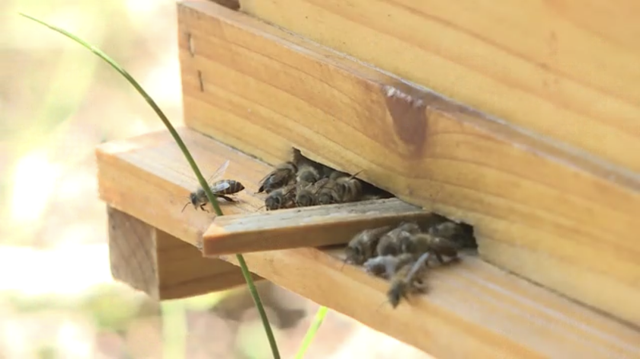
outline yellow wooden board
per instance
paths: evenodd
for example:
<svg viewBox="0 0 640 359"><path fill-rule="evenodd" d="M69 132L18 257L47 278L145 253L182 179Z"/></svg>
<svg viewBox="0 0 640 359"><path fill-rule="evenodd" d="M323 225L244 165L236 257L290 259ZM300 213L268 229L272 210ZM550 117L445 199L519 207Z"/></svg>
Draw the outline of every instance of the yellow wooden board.
<svg viewBox="0 0 640 359"><path fill-rule="evenodd" d="M361 171L361 178L394 194L403 200L475 226L481 254L486 260L575 299L640 325L640 245L635 224L640 213L640 182L637 177L519 130L374 69L242 14L205 2L179 5L179 37L186 125L272 164L288 159L292 145L301 149L303 154L337 169L352 173Z"/></svg>
<svg viewBox="0 0 640 359"><path fill-rule="evenodd" d="M640 173L640 49L640 3L634 0L592 0L587 3L579 0L541 1L497 0L481 2L470 0L453 1L445 0L354 0L347 3L342 0L241 0L242 10L332 48L346 53L512 123Z"/></svg>

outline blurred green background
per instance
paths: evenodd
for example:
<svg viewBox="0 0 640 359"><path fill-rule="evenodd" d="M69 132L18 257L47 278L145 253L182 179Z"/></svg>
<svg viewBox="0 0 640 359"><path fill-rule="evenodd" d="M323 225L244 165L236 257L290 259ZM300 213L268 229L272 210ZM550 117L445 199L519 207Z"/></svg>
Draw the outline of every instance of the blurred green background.
<svg viewBox="0 0 640 359"><path fill-rule="evenodd" d="M60 35L19 16L18 12L24 12L70 31L98 46L126 68L152 96L176 126L182 123L181 93L177 45L175 0L120 0L102 1L42 0L3 0L0 4L0 240L0 358L270 358L270 352L257 313L245 288L159 304L124 285L112 280L109 267L105 205L98 199L94 151L96 144L164 128L150 108L128 83L91 53ZM306 358L383 358L400 355L413 358L427 357L417 351L341 315L330 312ZM259 288L276 334L283 357L293 357L317 308L315 304L272 284L260 283Z"/></svg>

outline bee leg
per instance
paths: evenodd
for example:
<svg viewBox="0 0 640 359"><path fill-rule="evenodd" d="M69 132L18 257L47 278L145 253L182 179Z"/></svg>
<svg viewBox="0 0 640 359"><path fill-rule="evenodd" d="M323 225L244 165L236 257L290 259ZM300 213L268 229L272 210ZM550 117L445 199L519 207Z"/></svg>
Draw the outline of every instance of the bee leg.
<svg viewBox="0 0 640 359"><path fill-rule="evenodd" d="M229 197L224 195L218 195L218 197L222 198L229 202L236 202L236 201Z"/></svg>
<svg viewBox="0 0 640 359"><path fill-rule="evenodd" d="M441 254L437 252L434 251L434 253L437 259L440 264L445 264L445 262Z"/></svg>
<svg viewBox="0 0 640 359"><path fill-rule="evenodd" d="M426 293L427 286L422 279L415 281L414 284L415 291L418 293Z"/></svg>
<svg viewBox="0 0 640 359"><path fill-rule="evenodd" d="M206 204L207 203L202 204L199 206L202 211L209 212L206 208L205 209Z"/></svg>

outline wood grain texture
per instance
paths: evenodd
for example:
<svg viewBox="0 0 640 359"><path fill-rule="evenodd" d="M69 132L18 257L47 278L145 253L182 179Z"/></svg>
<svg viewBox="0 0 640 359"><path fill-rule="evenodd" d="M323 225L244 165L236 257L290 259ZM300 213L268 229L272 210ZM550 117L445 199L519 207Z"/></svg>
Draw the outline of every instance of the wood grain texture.
<svg viewBox="0 0 640 359"><path fill-rule="evenodd" d="M172 173L182 186L190 182L195 186L196 180L189 181L190 169L175 144L171 142L157 143L157 136L142 137L133 142L128 140L115 141L99 146L97 150L99 191L101 199L109 205L111 266L114 277L158 299L173 299L199 295L243 285L245 281L239 268L218 259L205 259L196 247L200 245L201 235L213 220L204 212L194 212L192 207L187 208L184 213L179 212L186 201L189 190L174 184L156 181L159 173L167 170L166 164L172 164L184 171ZM214 157L206 164L207 155L198 158L202 170L211 170L220 159ZM204 137L200 135L189 138L188 144L195 147ZM161 217L166 225L159 229L146 223L157 223ZM230 212L226 206L222 204L223 209ZM170 157L164 157L164 153L169 153ZM255 281L262 279L254 276ZM236 168L237 161L231 167Z"/></svg>
<svg viewBox="0 0 640 359"><path fill-rule="evenodd" d="M159 300L159 286L154 236L154 228L139 220L115 209L107 206L109 230L109 249L111 273L114 279L125 283L133 288L144 292L152 298Z"/></svg>
<svg viewBox="0 0 640 359"><path fill-rule="evenodd" d="M480 252L484 259L564 294L636 324L640 324L640 284L639 239L635 227L640 210L640 181L638 177L521 131L492 118L442 98L437 95L354 61L242 14L211 4L182 3L179 7L179 31L185 122L189 126L272 164L288 159L290 146L300 148L305 156L351 174L361 170L361 178L394 194L403 200L475 226ZM197 52L189 52L187 36L196 44Z"/></svg>
<svg viewBox="0 0 640 359"><path fill-rule="evenodd" d="M401 0L353 0L346 4L341 0L242 0L241 5L243 11L420 84L512 123L640 173L640 95L640 66L640 44L636 39L640 37L640 5L634 0L593 0L587 5L577 0L523 2L515 0L501 0L492 2L432 0L423 1Z"/></svg>
<svg viewBox="0 0 640 359"><path fill-rule="evenodd" d="M152 299L163 300L183 298L231 288L245 282L241 272L236 266L220 260L205 259L195 247L108 205L110 262L112 274L114 278L148 294ZM254 280L263 279L254 275Z"/></svg>
<svg viewBox="0 0 640 359"><path fill-rule="evenodd" d="M577 358L640 357L640 332L633 329L605 315L600 314L470 256L465 256L459 264L431 271L426 279L429 290L427 295L412 298L411 304L403 303L393 311L385 301L388 283L381 279L366 275L361 268L345 265L335 252L312 249L292 249L244 254L250 269L259 275L302 295L352 317L363 323L442 358L495 357L531 358L548 357ZM168 133L162 131L126 140L103 145L100 167L108 157L113 165L119 164L121 181L110 182L104 198L113 198L108 193L116 193L125 198L143 198L149 201L160 196L157 188L164 188L162 201L150 203L155 209L144 214L149 224L163 231L182 232L182 240L193 241L192 233L203 231L202 223L194 219L197 215L208 219L210 215L192 212L180 214L181 199L190 189L190 171L180 158L181 154ZM222 205L226 213L251 213L259 206L260 199L251 195L264 172L270 170L267 165L192 131L181 129L181 134L196 159L205 169L214 170L223 159L231 159L228 177L240 179L247 187L247 192L240 195L243 205ZM127 178L143 177L154 186L131 187ZM124 211L139 212L135 201L117 201ZM235 255L221 257L235 263Z"/></svg>
<svg viewBox="0 0 640 359"><path fill-rule="evenodd" d="M216 256L226 254L254 252L278 249L286 249L306 247L318 247L348 243L355 234L366 229L398 224L403 221L415 221L424 224L427 229L430 223L437 223L437 217L421 208L396 199L382 199L378 200L319 206L285 209L274 211L254 213L244 215L224 216L215 218L213 223L203 235L203 256Z"/></svg>

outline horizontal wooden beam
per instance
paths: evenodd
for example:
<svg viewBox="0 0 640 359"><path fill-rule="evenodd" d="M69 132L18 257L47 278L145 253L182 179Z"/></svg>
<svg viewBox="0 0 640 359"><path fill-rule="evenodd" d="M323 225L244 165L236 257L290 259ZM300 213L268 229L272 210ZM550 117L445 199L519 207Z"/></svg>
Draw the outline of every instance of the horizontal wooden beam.
<svg viewBox="0 0 640 359"><path fill-rule="evenodd" d="M425 86L514 124L582 150L640 174L640 89L637 85L640 81L640 46L636 40L640 35L640 24L637 20L640 7L635 0L592 0L587 7L582 1L570 0L559 2L501 0L481 3L471 0L454 1L440 0L414 1L408 0L350 1L347 7L342 0L292 0L285 3L277 0L241 0L241 9L252 15Z"/></svg>
<svg viewBox="0 0 640 359"><path fill-rule="evenodd" d="M473 256L464 256L458 264L429 272L427 279L428 293L402 303L393 311L385 301L389 283L385 280L367 275L362 268L344 264L340 252L305 248L244 254L250 269L257 274L318 303L326 305L376 329L439 357L503 357L536 358L545 356L570 358L640 357L640 333L603 314L598 313L497 268ZM179 239L189 242L213 220L213 214L197 211L180 212L184 198L196 183L187 164L168 133L161 131L128 140L102 144L99 159L100 177L110 172L103 172L105 162L119 170L119 181L100 181L102 196L109 203L117 204L123 212L141 214L149 225L167 233L178 233ZM249 214L262 205L260 195L256 195L257 183L271 168L263 163L193 131L180 128L180 133L196 160L206 173L212 172L225 159L231 160L227 176L241 181L247 188L238 195L239 204L222 204L223 211L231 215ZM131 186L135 178L149 184L145 186ZM235 255L221 257L235 264Z"/></svg>
<svg viewBox="0 0 640 359"><path fill-rule="evenodd" d="M346 244L356 234L365 229L397 224L403 221L436 222L436 217L423 209L396 199L381 199L368 201L331 205L286 209L240 215L217 217L203 236L203 252L205 256L273 250Z"/></svg>
<svg viewBox="0 0 640 359"><path fill-rule="evenodd" d="M179 7L179 38L186 125L272 164L288 159L291 146L301 149L304 155L339 170L351 173L362 171L359 177L394 194L401 199L474 226L482 258L538 283L630 322L640 325L640 290L636 282L640 274L638 237L635 225L640 209L640 181L638 177L510 126L423 89L245 15L208 3L182 3Z"/></svg>

